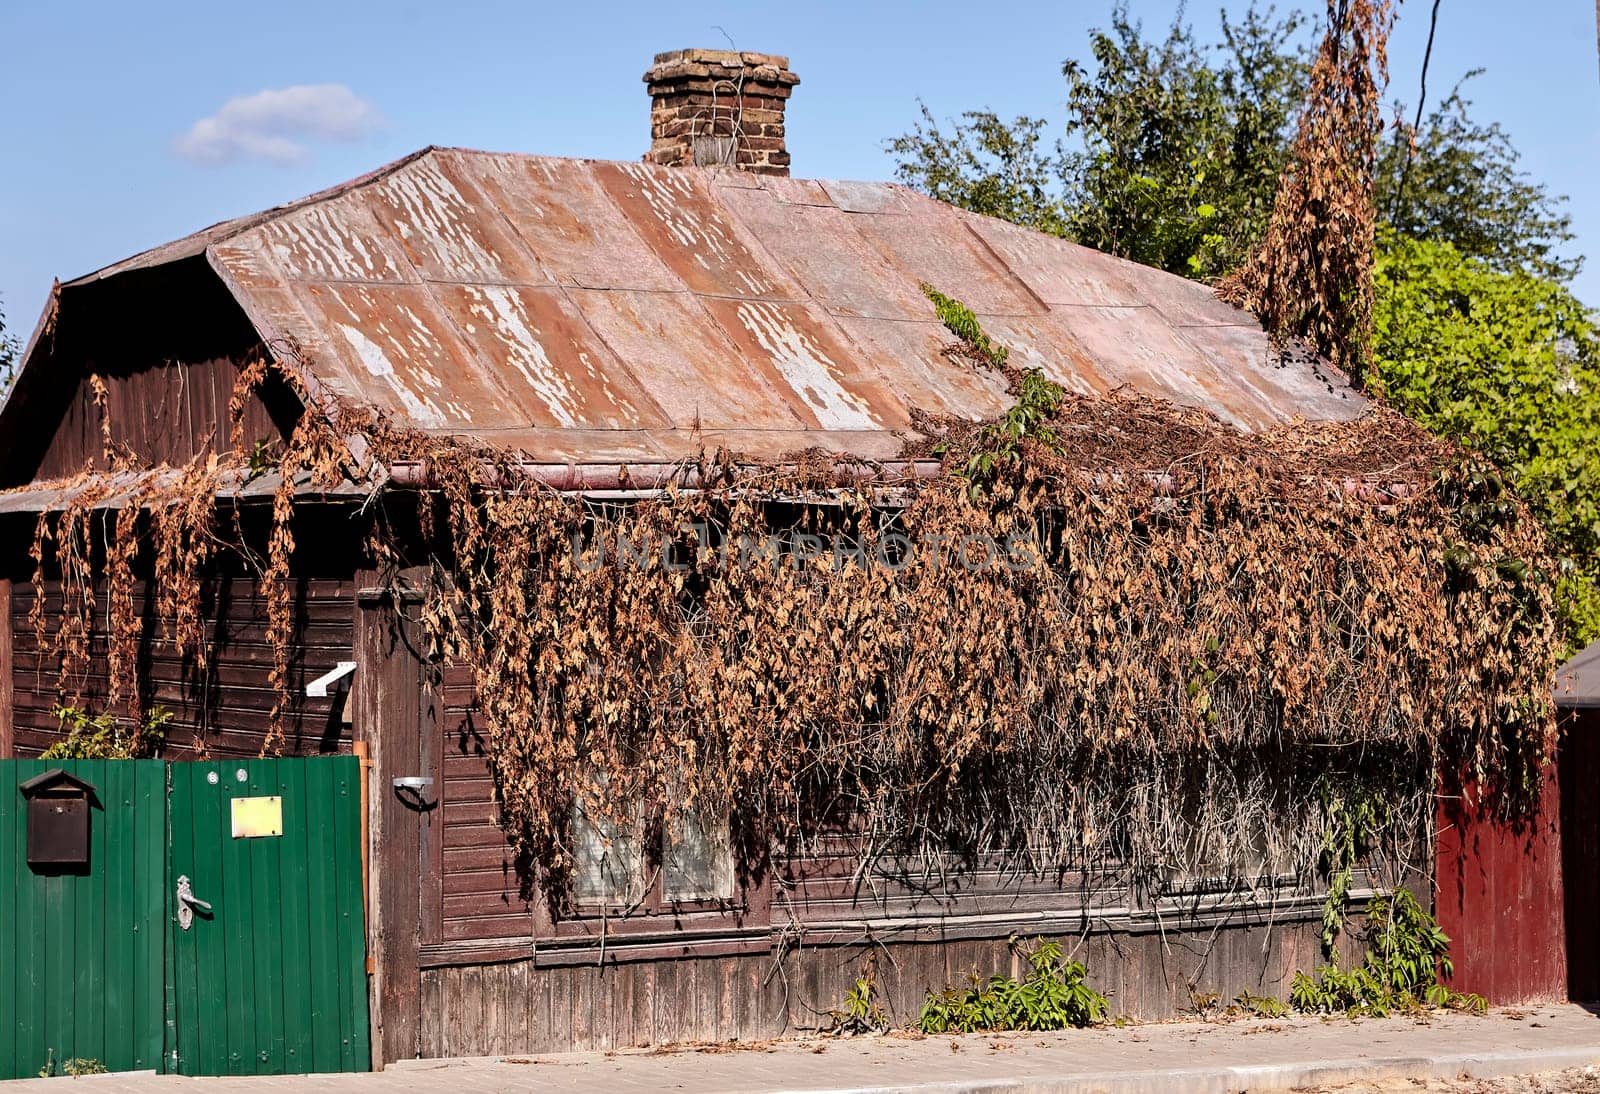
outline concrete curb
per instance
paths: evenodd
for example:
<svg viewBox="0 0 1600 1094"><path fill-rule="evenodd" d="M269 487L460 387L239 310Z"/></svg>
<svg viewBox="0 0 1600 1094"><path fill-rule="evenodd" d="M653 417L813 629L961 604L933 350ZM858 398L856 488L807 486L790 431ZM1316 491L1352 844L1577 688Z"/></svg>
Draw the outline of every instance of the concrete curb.
<svg viewBox="0 0 1600 1094"><path fill-rule="evenodd" d="M1344 1083L1393 1079L1487 1079L1600 1065L1600 1045L1553 1051L1518 1051L1314 1060L1280 1064L1243 1065L1086 1073L1072 1075L926 1082L855 1087L797 1087L772 1094L1237 1094L1242 1091L1303 1090Z"/></svg>

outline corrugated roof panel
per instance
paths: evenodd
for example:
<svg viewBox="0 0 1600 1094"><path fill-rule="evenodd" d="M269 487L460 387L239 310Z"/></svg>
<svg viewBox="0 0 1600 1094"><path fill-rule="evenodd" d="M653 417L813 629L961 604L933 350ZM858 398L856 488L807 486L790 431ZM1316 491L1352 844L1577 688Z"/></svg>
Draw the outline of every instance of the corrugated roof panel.
<svg viewBox="0 0 1600 1094"><path fill-rule="evenodd" d="M659 258L691 290L702 295L794 300L802 297L802 289L757 255L757 245L715 198L701 172L665 170L632 164L598 163L591 166L601 186Z"/></svg>
<svg viewBox="0 0 1600 1094"><path fill-rule="evenodd" d="M940 322L930 318L917 322L839 316L834 319L854 344L882 364L885 382L898 396L903 405L927 412L973 418L989 418L1004 411L1012 402L1002 377L991 371L981 371L951 362L943 353L953 338Z"/></svg>
<svg viewBox="0 0 1600 1094"><path fill-rule="evenodd" d="M975 312L1012 315L1039 314L1047 310L1020 279L948 208L932 202L912 216L869 214L851 216L848 222L879 248L894 266L903 282L915 285L925 281L943 293L959 299Z"/></svg>
<svg viewBox="0 0 1600 1094"><path fill-rule="evenodd" d="M325 333L327 345L345 363L346 369L360 384L365 398L401 420L427 430L470 431L532 425L530 412L513 399L498 377L489 374L456 332L425 287L324 283L299 285L295 294L316 328Z"/></svg>
<svg viewBox="0 0 1600 1094"><path fill-rule="evenodd" d="M850 431L903 429L909 425L908 411L877 375L862 368L860 350L848 344L842 333L820 309L796 304L709 298L704 302L745 359L771 364L795 396L791 403L810 429Z"/></svg>
<svg viewBox="0 0 1600 1094"><path fill-rule="evenodd" d="M1093 369L1082 368L1083 379L1099 390L1112 390L1125 385L1135 391L1210 410L1238 425L1255 414L1254 399L1246 400L1244 412L1220 401L1214 388L1217 375L1151 309L1140 307L1076 307L1023 321L1002 317L980 317L986 329L1004 339L1015 323L1027 322L1038 333L1031 338L1017 333L1006 345L1032 345L1043 361L1046 374L1070 387L1082 388L1070 382L1067 373L1081 370L1073 362L1091 361ZM1081 348L1076 356L1064 359L1057 348L1075 344Z"/></svg>
<svg viewBox="0 0 1600 1094"><path fill-rule="evenodd" d="M371 378L364 369L351 369L351 362L331 347L323 323L311 320L292 287L295 283L284 279L259 235L249 234L212 246L208 252L212 266L219 272L264 340L292 339L300 353L315 364L314 374L300 379L319 390L356 401L364 400Z"/></svg>
<svg viewBox="0 0 1600 1094"><path fill-rule="evenodd" d="M593 288L681 291L684 285L635 232L596 181L592 167L580 161L497 155L474 155L470 161L478 187L493 207L502 213L548 275L561 284Z"/></svg>
<svg viewBox="0 0 1600 1094"><path fill-rule="evenodd" d="M589 327L560 289L491 285L436 285L434 294L466 340L488 362L490 374L536 426L563 428L646 428L669 425L667 419L625 366Z"/></svg>
<svg viewBox="0 0 1600 1094"><path fill-rule="evenodd" d="M986 334L1008 350L1008 365L1026 369L1037 369L1072 393L1089 396L1104 395L1127 381L1105 375L1102 365L1073 330L1071 323L1057 313L1038 316L997 316L979 317ZM999 412L1011 403L1011 396L1005 395Z"/></svg>
<svg viewBox="0 0 1600 1094"><path fill-rule="evenodd" d="M1179 327L1202 326L1242 326L1260 333L1260 325L1251 316L1219 300L1211 288L1199 282L1171 276L1162 271L1133 264L1125 264L1131 267L1122 274L1133 285L1143 301L1160 312L1172 324ZM1103 262L1110 256L1098 256Z"/></svg>
<svg viewBox="0 0 1600 1094"><path fill-rule="evenodd" d="M424 280L469 283L538 284L553 280L534 261L486 199L440 153L425 158L370 185L364 191L375 216L394 237Z"/></svg>
<svg viewBox="0 0 1600 1094"><path fill-rule="evenodd" d="M843 180L819 180L821 185L835 206L847 212L856 213L910 216L916 214L925 200L897 186L881 183Z"/></svg>
<svg viewBox="0 0 1600 1094"><path fill-rule="evenodd" d="M824 185L820 181L781 176L751 176L760 179L762 188L782 204L836 208Z"/></svg>
<svg viewBox="0 0 1600 1094"><path fill-rule="evenodd" d="M946 358L947 334L917 286L925 281L971 306L1019 365L1039 367L1072 390L1093 394L1122 387L1207 409L1250 429L1306 418L1354 418L1368 405L1335 373L1306 353L1285 361L1247 315L1217 302L1206 287L1020 228L952 209L902 187L876 183L816 182L739 173L433 149L291 206L235 221L111 268L131 270L203 248L264 339L288 338L304 350L308 386L372 404L414 427L476 435L556 461L678 459L716 442L764 458L817 446L884 460L897 454L914 408L978 420L1002 412L1010 401L1000 376Z"/></svg>
<svg viewBox="0 0 1600 1094"><path fill-rule="evenodd" d="M784 203L770 190L725 190L719 197L760 242L810 294L833 314L921 320L929 315L929 303L916 286L897 272L884 255L851 227L852 216L830 205Z"/></svg>
<svg viewBox="0 0 1600 1094"><path fill-rule="evenodd" d="M1360 417L1369 408L1366 399L1351 389L1345 376L1320 360L1303 347L1275 348L1270 338L1258 328L1228 325L1196 325L1177 328L1177 332L1192 349L1194 357L1212 363L1226 378L1219 382L1218 398L1227 398L1236 387L1252 392L1268 409L1258 420L1260 428L1281 423L1297 416L1310 420L1348 420Z"/></svg>
<svg viewBox="0 0 1600 1094"><path fill-rule="evenodd" d="M791 406L792 394L770 361L742 358L699 300L688 293L675 294L573 290L571 296L593 330L637 375L650 377L650 393L672 425L680 429L744 427L798 432L806 425Z"/></svg>
<svg viewBox="0 0 1600 1094"><path fill-rule="evenodd" d="M291 212L261 225L254 235L284 276L297 280L311 280L406 283L418 281L417 275L398 248L390 241L359 196L353 194Z"/></svg>
<svg viewBox="0 0 1600 1094"><path fill-rule="evenodd" d="M1555 700L1557 706L1563 708L1587 708L1600 707L1600 640L1586 647L1556 671Z"/></svg>
<svg viewBox="0 0 1600 1094"><path fill-rule="evenodd" d="M964 214L960 218L1039 299L1052 306L1133 306L1148 303L1129 276L1131 264L1069 242L988 217Z"/></svg>

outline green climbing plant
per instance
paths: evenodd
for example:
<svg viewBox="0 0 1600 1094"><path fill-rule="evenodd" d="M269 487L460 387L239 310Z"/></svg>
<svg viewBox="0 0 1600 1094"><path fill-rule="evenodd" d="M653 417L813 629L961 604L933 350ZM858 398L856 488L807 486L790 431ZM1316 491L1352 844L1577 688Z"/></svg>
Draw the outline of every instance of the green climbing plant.
<svg viewBox="0 0 1600 1094"><path fill-rule="evenodd" d="M1370 903L1364 935L1369 946L1361 963L1345 971L1329 963L1311 973L1297 972L1291 986L1290 999L1296 1010L1314 1013L1344 1013L1351 1016L1383 1016L1397 1012L1411 1012L1430 1006L1481 1012L1488 1006L1482 996L1454 991L1444 983L1454 970L1448 954L1450 939L1410 892L1401 888L1388 897L1377 897Z"/></svg>
<svg viewBox="0 0 1600 1094"><path fill-rule="evenodd" d="M965 453L965 461L954 473L967 481L972 495L981 495L986 484L1004 467L1018 463L1027 445L1037 445L1056 453L1061 450L1060 439L1052 424L1065 398L1065 390L1037 369L1018 369L1008 365L1008 348L988 337L975 314L966 305L923 282L921 289L932 303L941 322L958 340L953 353L980 367L993 369L1005 376L1014 403L1002 416L979 429ZM942 455L952 450L947 444L936 449Z"/></svg>
<svg viewBox="0 0 1600 1094"><path fill-rule="evenodd" d="M1319 863L1328 878L1328 892L1322 908L1321 946L1324 960L1331 961L1336 958L1338 939L1343 930L1354 868L1385 820L1378 802L1367 796L1349 797L1325 791L1326 814L1331 820L1325 832Z"/></svg>
<svg viewBox="0 0 1600 1094"><path fill-rule="evenodd" d="M82 707L59 705L52 710L64 735L41 754L43 759L124 759L151 755L164 741L168 726L174 717L171 711L159 706L151 708L138 725L107 712L95 713Z"/></svg>
<svg viewBox="0 0 1600 1094"><path fill-rule="evenodd" d="M937 316L946 328L957 337L966 349L991 367L1002 368L1006 366L1009 352L1005 347L991 341L984 332L975 314L963 303L942 293L930 284L923 282L920 287L925 296L933 303Z"/></svg>

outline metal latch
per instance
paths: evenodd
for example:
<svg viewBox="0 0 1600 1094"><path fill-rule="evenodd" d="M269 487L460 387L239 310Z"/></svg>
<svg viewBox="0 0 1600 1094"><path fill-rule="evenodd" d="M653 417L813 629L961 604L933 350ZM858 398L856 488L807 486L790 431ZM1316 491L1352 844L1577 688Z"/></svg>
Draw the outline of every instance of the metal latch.
<svg viewBox="0 0 1600 1094"><path fill-rule="evenodd" d="M209 914L212 910L211 904L197 898L192 891L190 880L186 875L180 875L177 880L176 893L178 923L181 929L186 931L191 928L195 910L198 909Z"/></svg>

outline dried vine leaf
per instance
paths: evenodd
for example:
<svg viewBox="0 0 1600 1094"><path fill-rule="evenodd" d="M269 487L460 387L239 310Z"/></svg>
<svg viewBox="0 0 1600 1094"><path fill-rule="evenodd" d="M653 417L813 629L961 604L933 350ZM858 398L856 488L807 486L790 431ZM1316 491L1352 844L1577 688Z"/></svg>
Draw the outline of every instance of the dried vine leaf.
<svg viewBox="0 0 1600 1094"><path fill-rule="evenodd" d="M1372 178L1382 126L1380 97L1387 80L1386 44L1393 17L1390 0L1328 0L1328 28L1311 71L1309 95L1276 192L1266 235L1250 258L1218 287L1221 298L1253 312L1274 335L1301 338L1343 370L1358 389L1364 385L1371 358L1375 228Z"/></svg>
<svg viewBox="0 0 1600 1094"><path fill-rule="evenodd" d="M293 515L311 496L347 481L353 467L425 467L426 489L385 489L352 525L390 575L420 565L433 574L419 614L433 651L472 670L505 827L532 882L547 882L559 908L575 807L625 826L658 823L687 807L729 817L751 863L778 841L805 841L826 830L852 833L869 853L907 856L998 855L1039 868L1121 867L1148 881L1188 871L1245 878L1314 868L1334 803L1369 793L1392 804L1386 838L1397 847L1426 826L1440 774L1468 774L1515 797L1534 788L1554 730L1549 682L1558 652L1544 533L1502 483L1392 412L1253 435L1153 398L1050 396L976 495L959 476L841 486L834 460L814 453L787 466L758 466L713 453L688 466L700 486L618 503L559 494L527 478L517 453L398 428L371 409L335 405L302 418L281 457L261 582L268 605L275 707L267 750L281 748L295 645ZM116 530L141 529L148 551L93 552L94 532L114 519L85 500L39 522L33 547L39 588L48 565L61 574L61 619L33 618L43 650L49 637L65 688L85 670L102 566L121 645L133 565L144 556L158 575L158 626L190 658L204 659L203 583L220 550L255 557L239 526L216 520L218 486L247 467L238 450L170 473L124 506L150 512L148 522L116 513ZM1004 432L981 428L948 433L946 467L959 468ZM959 559L999 546L1026 565L961 566ZM118 655L119 695L137 695L136 664Z"/></svg>

